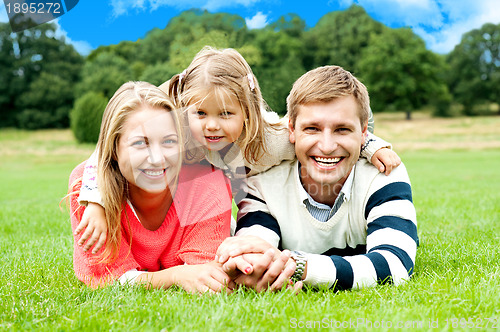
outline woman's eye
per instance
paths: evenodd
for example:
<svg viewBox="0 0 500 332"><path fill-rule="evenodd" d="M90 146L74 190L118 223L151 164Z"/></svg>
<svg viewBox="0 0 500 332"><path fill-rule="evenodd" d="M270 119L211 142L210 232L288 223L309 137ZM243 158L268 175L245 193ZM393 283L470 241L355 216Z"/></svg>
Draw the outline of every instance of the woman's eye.
<svg viewBox="0 0 500 332"><path fill-rule="evenodd" d="M164 144L170 145L173 144L177 144L177 140L175 139L166 139L164 142Z"/></svg>
<svg viewBox="0 0 500 332"><path fill-rule="evenodd" d="M140 140L132 142L132 144L130 145L137 147L145 146L146 144L147 143L143 140Z"/></svg>

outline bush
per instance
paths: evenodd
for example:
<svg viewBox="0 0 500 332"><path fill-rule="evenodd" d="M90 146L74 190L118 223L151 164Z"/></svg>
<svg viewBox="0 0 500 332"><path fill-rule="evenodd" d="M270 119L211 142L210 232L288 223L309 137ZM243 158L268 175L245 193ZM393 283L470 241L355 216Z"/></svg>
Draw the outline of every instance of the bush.
<svg viewBox="0 0 500 332"><path fill-rule="evenodd" d="M17 127L22 129L33 130L47 128L51 127L53 121L53 117L51 114L42 111L38 109L26 109L17 114L16 117L17 123Z"/></svg>
<svg viewBox="0 0 500 332"><path fill-rule="evenodd" d="M76 139L83 144L85 142L90 143L96 143L98 139L103 113L106 107L108 100L101 93L91 92L86 93L76 100L74 107L70 114L70 126Z"/></svg>

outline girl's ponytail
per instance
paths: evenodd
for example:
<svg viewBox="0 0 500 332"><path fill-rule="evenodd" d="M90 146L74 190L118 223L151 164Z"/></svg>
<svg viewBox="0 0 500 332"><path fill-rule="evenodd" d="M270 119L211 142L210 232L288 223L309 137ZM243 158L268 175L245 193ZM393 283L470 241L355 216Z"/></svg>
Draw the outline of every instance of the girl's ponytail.
<svg viewBox="0 0 500 332"><path fill-rule="evenodd" d="M174 104L178 107L179 107L180 99L179 91L180 85L179 74L176 74L168 81L162 84L160 87L174 102Z"/></svg>

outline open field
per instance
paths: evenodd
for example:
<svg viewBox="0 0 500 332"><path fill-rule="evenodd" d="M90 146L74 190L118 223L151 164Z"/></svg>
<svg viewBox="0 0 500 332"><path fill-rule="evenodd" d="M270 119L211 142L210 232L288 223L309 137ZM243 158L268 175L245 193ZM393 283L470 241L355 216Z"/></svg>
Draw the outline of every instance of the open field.
<svg viewBox="0 0 500 332"><path fill-rule="evenodd" d="M284 331L301 329L344 328L348 330L396 330L402 326L424 331L431 329L447 331L456 328L479 328L495 331L500 327L500 231L500 117L433 119L421 114L415 114L415 120L407 122L398 114L376 116L376 134L392 143L403 159L410 174L419 225L420 246L417 255L415 276L408 283L398 287L384 286L358 291L331 292L327 291L301 293L297 296L289 293L259 294L249 291L239 291L232 295L194 296L175 289L166 291L115 287L97 290L88 289L75 278L72 268L72 238L67 211L61 211L58 206L67 189L67 179L73 167L91 154L94 146L77 144L68 130L55 130L31 132L8 130L0 131L0 271L0 330L57 330L206 331L236 330L249 331Z"/></svg>

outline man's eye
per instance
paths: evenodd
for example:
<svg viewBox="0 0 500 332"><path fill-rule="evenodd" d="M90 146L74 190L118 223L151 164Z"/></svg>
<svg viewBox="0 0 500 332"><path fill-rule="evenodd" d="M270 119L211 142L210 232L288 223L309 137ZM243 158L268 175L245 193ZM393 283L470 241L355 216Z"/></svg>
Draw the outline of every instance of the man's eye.
<svg viewBox="0 0 500 332"><path fill-rule="evenodd" d="M318 129L319 128L313 127L305 127L304 131L317 131Z"/></svg>

